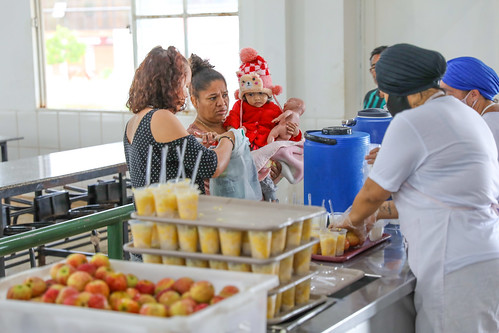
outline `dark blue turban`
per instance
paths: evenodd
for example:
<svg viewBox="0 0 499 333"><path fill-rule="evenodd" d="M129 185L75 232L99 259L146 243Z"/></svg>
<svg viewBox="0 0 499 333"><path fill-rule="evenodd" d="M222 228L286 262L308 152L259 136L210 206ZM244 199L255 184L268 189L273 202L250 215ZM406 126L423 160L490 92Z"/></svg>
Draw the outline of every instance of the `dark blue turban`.
<svg viewBox="0 0 499 333"><path fill-rule="evenodd" d="M386 93L397 96L406 96L429 89L433 87L438 87L438 82L444 74L446 69L446 62L444 57L438 52L421 48L410 44L397 44L388 48L381 54L380 58L376 64L376 77L379 89Z"/></svg>
<svg viewBox="0 0 499 333"><path fill-rule="evenodd" d="M460 57L458 58L452 59L447 62L447 71L442 79L443 82L449 86L455 89L466 91L477 89L483 97L489 100L493 100L494 96L499 93L499 78L495 71L478 59L471 57Z"/></svg>

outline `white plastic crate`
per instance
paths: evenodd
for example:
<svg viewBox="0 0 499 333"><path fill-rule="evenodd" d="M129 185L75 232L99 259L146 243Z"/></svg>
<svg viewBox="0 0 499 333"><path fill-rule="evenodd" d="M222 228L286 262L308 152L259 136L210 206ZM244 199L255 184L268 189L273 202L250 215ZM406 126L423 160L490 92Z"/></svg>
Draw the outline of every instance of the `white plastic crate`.
<svg viewBox="0 0 499 333"><path fill-rule="evenodd" d="M81 333L91 332L96 333L180 333L191 332L195 333L232 332L266 332L266 315L267 291L278 285L278 276L225 271L178 266L171 266L115 260L111 260L111 267L116 271L135 274L141 279L146 279L156 282L165 277L177 279L186 275L196 281L205 280L212 282L217 293L227 284L238 286L240 292L233 296L189 316L162 318L123 313L111 311L35 302L6 300L6 294L9 287L22 282L28 277L33 276L48 278L51 265L33 269L0 279L0 325L2 332L17 333L39 332L44 333Z"/></svg>

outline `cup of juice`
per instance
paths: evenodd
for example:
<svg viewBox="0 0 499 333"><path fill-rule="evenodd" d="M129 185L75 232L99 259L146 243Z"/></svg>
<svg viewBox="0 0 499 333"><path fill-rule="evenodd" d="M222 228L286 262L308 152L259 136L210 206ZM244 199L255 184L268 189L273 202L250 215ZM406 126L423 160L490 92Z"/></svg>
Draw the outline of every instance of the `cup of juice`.
<svg viewBox="0 0 499 333"><path fill-rule="evenodd" d="M166 265L171 265L184 266L185 264L185 259L180 257L166 256L162 256L162 263Z"/></svg>
<svg viewBox="0 0 499 333"><path fill-rule="evenodd" d="M142 254L143 262L146 263L152 263L161 264L162 262L162 257L158 255L146 254Z"/></svg>
<svg viewBox="0 0 499 333"><path fill-rule="evenodd" d="M207 260L196 259L192 259L187 258L185 261L186 266L191 267L209 268L209 264Z"/></svg>
<svg viewBox="0 0 499 333"><path fill-rule="evenodd" d="M128 223L130 224L134 247L139 248L151 248L152 239L152 235L154 223L153 222L136 220L129 220Z"/></svg>
<svg viewBox="0 0 499 333"><path fill-rule="evenodd" d="M214 254L219 253L220 249L220 243L219 239L218 228L212 227L198 226L199 241L202 253L210 254Z"/></svg>
<svg viewBox="0 0 499 333"><path fill-rule="evenodd" d="M302 230L301 241L303 242L307 242L310 240L312 227L312 219L306 219L303 221Z"/></svg>
<svg viewBox="0 0 499 333"><path fill-rule="evenodd" d="M196 226L184 225L177 225L178 236L179 244L181 250L187 252L197 252L198 244L198 232Z"/></svg>
<svg viewBox="0 0 499 333"><path fill-rule="evenodd" d="M209 266L211 269L228 270L228 266L227 262L223 261L215 260L209 260Z"/></svg>
<svg viewBox="0 0 499 333"><path fill-rule="evenodd" d="M328 229L325 228L320 231L320 236L319 234L320 240L321 254L324 256L336 256L337 243L338 237L338 232Z"/></svg>
<svg viewBox="0 0 499 333"><path fill-rule="evenodd" d="M337 245L336 252L336 256L342 256L344 253L345 241L346 237L347 229L342 228L338 228L334 230L337 232L338 232Z"/></svg>
<svg viewBox="0 0 499 333"><path fill-rule="evenodd" d="M160 184L156 187L151 190L154 196L155 207L156 215L160 217L172 218L176 215L177 211L177 198L172 184L167 183L165 184Z"/></svg>
<svg viewBox="0 0 499 333"><path fill-rule="evenodd" d="M294 308L295 304L295 286L294 286L290 288L284 291L283 291L282 295L281 308L282 311L288 311Z"/></svg>
<svg viewBox="0 0 499 333"><path fill-rule="evenodd" d="M223 228L219 228L219 234L221 246L222 254L230 256L240 256L241 252L242 244L242 236L243 232L240 230L231 229Z"/></svg>
<svg viewBox="0 0 499 333"><path fill-rule="evenodd" d="M310 278L300 283L295 286L295 304L298 305L304 304L309 302L310 298L311 282Z"/></svg>
<svg viewBox="0 0 499 333"><path fill-rule="evenodd" d="M281 254L284 250L286 243L286 232L287 228L285 227L280 229L272 231L271 251L270 252L271 256L275 256Z"/></svg>
<svg viewBox="0 0 499 333"><path fill-rule="evenodd" d="M252 264L251 267L253 273L264 274L280 275L279 274L279 262L271 262L273 263L263 264Z"/></svg>
<svg viewBox="0 0 499 333"><path fill-rule="evenodd" d="M312 247L310 246L308 247L295 253L294 255L293 264L293 268L294 274L302 275L307 274L309 273L310 269L311 256L312 252Z"/></svg>
<svg viewBox="0 0 499 333"><path fill-rule="evenodd" d="M160 248L160 243L159 236L157 228L157 224L154 222L153 224L151 240L151 248Z"/></svg>
<svg viewBox="0 0 499 333"><path fill-rule="evenodd" d="M288 248L292 248L300 245L301 241L303 222L304 221L298 221L300 222L295 222L291 225L287 227L286 243L286 247Z"/></svg>
<svg viewBox="0 0 499 333"><path fill-rule="evenodd" d="M248 231L251 247L251 254L253 258L260 259L269 259L271 249L272 231Z"/></svg>
<svg viewBox="0 0 499 333"><path fill-rule="evenodd" d="M247 256L251 256L251 246L249 236L249 232L247 231L243 231L242 238L242 255Z"/></svg>
<svg viewBox="0 0 499 333"><path fill-rule="evenodd" d="M282 291L281 293L277 293L276 296L275 313L275 315L279 314L280 312L282 301Z"/></svg>
<svg viewBox="0 0 499 333"><path fill-rule="evenodd" d="M312 254L316 254L320 255L321 253L320 242L318 242L312 245ZM313 228L311 232L311 237L313 237L319 239L320 230L318 229Z"/></svg>
<svg viewBox="0 0 499 333"><path fill-rule="evenodd" d="M277 295L275 294L273 295L267 296L267 319L271 319L274 318L275 314L275 306Z"/></svg>
<svg viewBox="0 0 499 333"><path fill-rule="evenodd" d="M279 282L282 284L290 281L292 276L293 270L293 261L294 257L293 255L289 255L289 256L285 258L280 261L279 270Z"/></svg>
<svg viewBox="0 0 499 333"><path fill-rule="evenodd" d="M155 213L155 208L154 195L149 187L142 187L140 188L134 188L132 189L136 210L138 215L143 216L153 216Z"/></svg>
<svg viewBox="0 0 499 333"><path fill-rule="evenodd" d="M175 224L169 223L156 223L156 227L160 245L160 248L164 250L177 250L179 245L178 244L178 237L177 228Z"/></svg>
<svg viewBox="0 0 499 333"><path fill-rule="evenodd" d="M198 215L198 206L200 190L190 187L188 188L177 188L175 192L177 200L178 212L181 219L196 220Z"/></svg>
<svg viewBox="0 0 499 333"><path fill-rule="evenodd" d="M251 272L251 265L246 263L241 263L229 262L228 265L228 270L231 271L247 272Z"/></svg>

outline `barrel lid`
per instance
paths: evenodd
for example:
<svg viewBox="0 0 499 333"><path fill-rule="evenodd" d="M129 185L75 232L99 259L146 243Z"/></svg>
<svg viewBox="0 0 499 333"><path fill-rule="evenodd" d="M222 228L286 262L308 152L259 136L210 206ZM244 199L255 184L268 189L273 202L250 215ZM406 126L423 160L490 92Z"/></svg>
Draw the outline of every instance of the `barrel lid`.
<svg viewBox="0 0 499 333"><path fill-rule="evenodd" d="M350 127L340 126L333 126L329 127L326 127L322 129L322 134L329 135L348 135L352 134L352 130Z"/></svg>
<svg viewBox="0 0 499 333"><path fill-rule="evenodd" d="M370 109L366 109L359 111L358 112L358 116L363 117L373 117L378 118L391 117L391 114L385 110L384 109L376 108L368 108Z"/></svg>
<svg viewBox="0 0 499 333"><path fill-rule="evenodd" d="M304 136L306 140L312 141L324 144L331 145L335 145L339 142L345 142L345 140L349 141L349 139L358 140L365 140L367 136L368 141L369 134L364 132L358 131L352 131L351 127L339 126L335 126L331 127L327 127L320 130L312 130L306 131Z"/></svg>

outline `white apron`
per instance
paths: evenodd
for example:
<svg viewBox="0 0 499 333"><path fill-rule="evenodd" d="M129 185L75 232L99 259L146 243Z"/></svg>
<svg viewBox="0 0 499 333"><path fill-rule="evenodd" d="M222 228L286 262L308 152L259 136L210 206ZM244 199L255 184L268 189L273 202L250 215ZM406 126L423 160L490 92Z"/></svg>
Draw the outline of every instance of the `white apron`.
<svg viewBox="0 0 499 333"><path fill-rule="evenodd" d="M416 332L426 333L437 332L445 332L444 321L444 276L447 272L446 267L455 253L463 251L472 251L470 247L476 246L476 235L485 233L490 228L497 230L497 223L480 223L476 221L489 221L492 216L498 214L491 207L480 209L464 207L452 207L440 201L420 192L406 182L402 185L403 197L394 192L394 200L400 214L401 230L408 242L409 264L417 279L414 300L417 313L416 322ZM498 253L494 253L494 239L486 240L485 249L492 249L480 259L496 258ZM476 256L468 262L461 262L461 267L477 261ZM475 254L483 253L484 248L479 248ZM453 270L459 269L458 265L453 264ZM468 231L471 237L467 238ZM489 233L498 235L493 231Z"/></svg>

